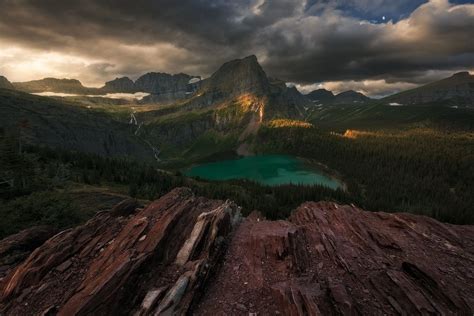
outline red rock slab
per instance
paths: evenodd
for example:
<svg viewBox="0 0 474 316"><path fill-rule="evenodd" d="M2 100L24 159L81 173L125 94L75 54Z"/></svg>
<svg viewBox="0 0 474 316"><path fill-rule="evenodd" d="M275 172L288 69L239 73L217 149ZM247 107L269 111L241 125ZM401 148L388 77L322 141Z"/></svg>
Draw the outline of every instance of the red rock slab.
<svg viewBox="0 0 474 316"><path fill-rule="evenodd" d="M179 187L138 212L132 210L135 205L133 201L119 204L113 211L100 213L84 225L63 232L50 239L32 253L26 260L7 276L1 288L0 314L13 315L105 315L128 314L144 315L155 314L185 314L200 296L208 278L219 261L225 248L225 240L231 231L240 208L230 201L218 201L195 197L189 189ZM181 256L177 261L178 252Z"/></svg>
<svg viewBox="0 0 474 316"><path fill-rule="evenodd" d="M474 311L474 227L444 224L427 217L413 215L366 212L354 207L326 202L307 202L294 211L288 221L267 221L257 216L250 216L238 228L229 247L222 267L209 286L203 299L195 310L195 315L246 315L253 313L260 315L436 315L472 315Z"/></svg>

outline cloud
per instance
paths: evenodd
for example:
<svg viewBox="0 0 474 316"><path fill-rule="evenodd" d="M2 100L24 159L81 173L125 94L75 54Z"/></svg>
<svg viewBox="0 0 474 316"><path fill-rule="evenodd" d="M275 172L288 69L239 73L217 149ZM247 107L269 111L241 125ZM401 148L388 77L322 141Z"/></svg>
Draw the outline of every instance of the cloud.
<svg viewBox="0 0 474 316"><path fill-rule="evenodd" d="M268 29L264 35L264 42L271 44L267 49L267 68L278 76L292 81L307 83L329 80L348 80L385 79L393 81L401 81L416 82L418 77L427 71L438 70L470 68L474 67L474 46L471 31L474 27L474 5L464 5L454 6L443 0L433 0L417 8L408 18L395 23L375 24L341 15L336 11L326 11L317 16L306 16L298 19L284 20Z"/></svg>
<svg viewBox="0 0 474 316"><path fill-rule="evenodd" d="M78 78L88 84L98 85L115 77L125 75L134 78L147 71L184 72L194 75L208 76L223 62L255 53L269 75L304 86L326 82L343 82L346 86L357 85L376 95L393 88L424 83L461 69L474 69L474 42L471 38L474 27L474 4L455 5L445 0L432 0L418 6L423 1L353 0L324 1L298 0L243 0L235 1L213 0L138 0L131 2L127 0L108 1L104 0L65 1L59 0L30 0L14 1L0 0L0 51L15 49L20 52L11 58L0 55L0 73L26 81L30 65L32 70L29 75L33 77L49 75ZM390 9L403 17L385 23L371 22L370 12L382 13Z"/></svg>

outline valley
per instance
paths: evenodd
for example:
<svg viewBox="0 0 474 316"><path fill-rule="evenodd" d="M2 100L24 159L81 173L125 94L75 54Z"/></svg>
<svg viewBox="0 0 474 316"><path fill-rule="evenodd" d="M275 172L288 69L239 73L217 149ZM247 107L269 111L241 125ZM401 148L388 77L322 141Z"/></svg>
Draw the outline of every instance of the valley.
<svg viewBox="0 0 474 316"><path fill-rule="evenodd" d="M319 90L306 96L276 79L268 78L254 55L226 63L207 79L191 80L192 76L173 76L160 73L149 73L140 80L152 94L154 102L148 97L138 100L83 96L40 97L10 89L1 90L1 117L5 146L23 146L32 151L28 159L39 160L33 169L51 168L42 148L54 148L66 154L84 153L92 165L77 164L75 159L56 157L53 161L67 171L62 186L53 185L45 191L67 191L79 183L107 188L121 187L120 192L151 201L175 186L186 185L211 198L234 198L247 213L256 208L270 218L287 217L290 210L306 200L332 199L336 201L354 203L368 210L405 211L422 214L453 223L474 223L472 180L474 112L471 108L436 104L391 106L384 100L369 99L358 93L350 92L334 96L331 92ZM95 164L103 161L102 157L113 160L114 165L125 163L133 165L134 175L121 168L111 174L118 174L111 178L103 174ZM134 93L138 90L125 85L125 80L105 84L110 93ZM26 198L28 185L23 183L11 197ZM260 192L267 192L268 199L260 200ZM470 76L454 76L456 82ZM92 172L92 176L71 176L71 174L88 174ZM68 92L59 86L51 90ZM446 79L441 86L445 87L450 81Z"/></svg>
<svg viewBox="0 0 474 316"><path fill-rule="evenodd" d="M342 0L64 1L0 0L0 316L235 316L436 316L474 315L474 44L474 0Z"/></svg>

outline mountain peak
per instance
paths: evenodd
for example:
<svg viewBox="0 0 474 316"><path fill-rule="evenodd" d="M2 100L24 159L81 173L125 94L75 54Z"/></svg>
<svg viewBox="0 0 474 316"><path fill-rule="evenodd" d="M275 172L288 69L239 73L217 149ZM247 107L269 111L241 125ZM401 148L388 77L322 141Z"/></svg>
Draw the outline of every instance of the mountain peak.
<svg viewBox="0 0 474 316"><path fill-rule="evenodd" d="M5 77L0 75L0 89L14 89L14 87L9 80Z"/></svg>
<svg viewBox="0 0 474 316"><path fill-rule="evenodd" d="M348 91L344 91L338 94L337 96L350 95L364 95L361 93L357 92L353 90L346 90Z"/></svg>
<svg viewBox="0 0 474 316"><path fill-rule="evenodd" d="M321 103L321 104L330 102L335 98L334 93L325 89L318 89L313 91L312 91L306 95L310 100L316 103Z"/></svg>
<svg viewBox="0 0 474 316"><path fill-rule="evenodd" d="M357 92L353 90L349 90L340 93L335 96L334 103L341 104L363 103L371 100L370 98L359 92Z"/></svg>
<svg viewBox="0 0 474 316"><path fill-rule="evenodd" d="M453 74L452 78L453 77L469 77L470 75L471 74L467 71L461 71L463 72L460 72Z"/></svg>
<svg viewBox="0 0 474 316"><path fill-rule="evenodd" d="M106 82L104 88L106 91L115 92L134 92L136 91L135 84L129 77L122 77L118 78L117 76L117 78L111 81Z"/></svg>
<svg viewBox="0 0 474 316"><path fill-rule="evenodd" d="M256 55L252 55L254 54L247 56L241 59L244 61L246 61L258 63L258 59L257 59Z"/></svg>
<svg viewBox="0 0 474 316"><path fill-rule="evenodd" d="M269 81L264 71L258 62L256 55L251 55L241 59L236 59L225 63L208 79L203 87L204 92L211 90L219 94L226 95L239 95L245 93L250 93L261 94L269 90Z"/></svg>

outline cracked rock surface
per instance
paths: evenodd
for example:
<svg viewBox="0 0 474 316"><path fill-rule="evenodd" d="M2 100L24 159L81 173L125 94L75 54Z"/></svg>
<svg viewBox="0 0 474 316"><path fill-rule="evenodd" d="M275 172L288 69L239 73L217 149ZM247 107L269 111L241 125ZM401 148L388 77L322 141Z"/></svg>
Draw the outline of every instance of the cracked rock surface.
<svg viewBox="0 0 474 316"><path fill-rule="evenodd" d="M256 211L240 222L240 207L229 201L218 201L194 196L189 189L179 187L143 209L134 209L133 201L125 202L110 212L101 212L84 225L54 235L9 270L0 282L0 315L250 315L429 315L472 315L474 311L474 227L444 224L423 216L366 212L354 207L325 202L307 202L295 210L287 221L267 221ZM9 247L14 247L14 239L10 239Z"/></svg>

